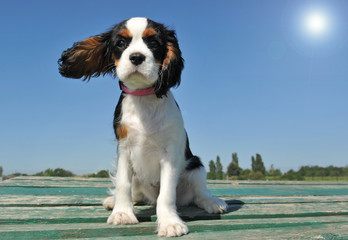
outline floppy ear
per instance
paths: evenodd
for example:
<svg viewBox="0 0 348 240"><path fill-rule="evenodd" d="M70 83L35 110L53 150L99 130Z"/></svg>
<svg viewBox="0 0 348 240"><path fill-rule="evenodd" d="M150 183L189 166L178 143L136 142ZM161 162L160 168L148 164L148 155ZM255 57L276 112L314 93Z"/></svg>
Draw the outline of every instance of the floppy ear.
<svg viewBox="0 0 348 240"><path fill-rule="evenodd" d="M166 45L167 50L166 55L162 63L162 68L160 72L159 80L155 83L155 90L156 96L160 98L167 95L168 90L172 87L180 85L181 77L181 73L184 67L184 61L181 55L181 51L179 47L178 41L176 37L175 31L171 30L166 30L166 35L167 47Z"/></svg>
<svg viewBox="0 0 348 240"><path fill-rule="evenodd" d="M80 78L84 77L83 81L84 80L100 76L101 74L105 75L107 73L114 71L114 63L112 55L110 48L111 36L111 32L107 32L100 35L90 37L82 41L75 43L72 47L68 49L63 52L61 57L58 61L59 67L59 71L62 76L72 78Z"/></svg>

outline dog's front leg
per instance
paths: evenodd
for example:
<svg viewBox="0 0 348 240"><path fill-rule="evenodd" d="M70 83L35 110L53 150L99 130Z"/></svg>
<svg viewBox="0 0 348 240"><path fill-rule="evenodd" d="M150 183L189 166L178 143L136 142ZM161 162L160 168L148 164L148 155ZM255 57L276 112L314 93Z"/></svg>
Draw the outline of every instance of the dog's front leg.
<svg viewBox="0 0 348 240"><path fill-rule="evenodd" d="M177 159L172 159L169 155L168 159L161 159L161 166L160 189L160 193L157 200L158 235L164 237L174 237L183 235L188 233L188 229L184 222L181 220L176 211L176 189L180 172L179 172Z"/></svg>
<svg viewBox="0 0 348 240"><path fill-rule="evenodd" d="M132 169L129 161L129 157L125 151L119 151L117 170L115 180L116 184L115 185L116 189L115 190L115 205L113 209L112 213L109 217L107 223L112 224L118 225L121 224L134 224L139 223L134 213L133 205L131 196L132 174Z"/></svg>

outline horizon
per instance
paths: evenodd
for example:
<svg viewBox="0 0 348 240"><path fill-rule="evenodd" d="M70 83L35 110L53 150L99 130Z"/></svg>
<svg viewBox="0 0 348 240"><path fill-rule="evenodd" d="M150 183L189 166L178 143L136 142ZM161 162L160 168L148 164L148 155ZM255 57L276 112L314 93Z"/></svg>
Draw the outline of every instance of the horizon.
<svg viewBox="0 0 348 240"><path fill-rule="evenodd" d="M45 170L49 170L62 169L70 172L75 176L82 176L90 174L95 174L99 172L106 171L112 173L112 169L102 169L97 171L91 172L86 172L76 173L67 169L58 167L56 168L52 168L42 169L36 172L31 173L27 172L12 172L9 174L2 174L2 176L9 176L18 174L23 175L35 175L47 171ZM290 171L294 171L296 172L300 170L301 168L310 167L329 168L329 167L340 168L348 168L348 163L346 166L338 167L340 166L330 165L325 166L313 165L309 165L299 166L298 169L290 169L286 171L282 171L282 170L275 167L273 170L280 170L282 175ZM227 169L228 165L226 166L223 165L223 173L227 175ZM243 170L252 170L252 166L245 168L240 168ZM209 169L209 165L205 166L208 175ZM266 167L266 172L270 172L271 167L269 168ZM216 160L214 160L215 165L216 164ZM342 177L346 177L344 176L339 176ZM268 176L264 176L265 178Z"/></svg>
<svg viewBox="0 0 348 240"><path fill-rule="evenodd" d="M144 16L168 26L176 31L185 64L180 87L172 90L181 110L193 153L201 158L208 172L208 163L219 155L225 170L232 159L232 153L238 153L240 167L244 169L251 167L251 156L260 153L267 170L272 165L283 172L309 165L346 167L348 163L348 1L340 0L311 0L261 1L243 0L214 2L202 1L197 5L194 1L178 1L174 4L164 3L158 0L125 2L117 3L111 0L98 1L33 1L15 0L10 2L5 2L0 10L1 53L0 64L1 73L0 98L0 163L5 175L17 172L32 174L51 168L67 169L77 174L111 170L116 158L116 142L112 127L113 115L120 93L117 80L111 76L100 77L85 83L78 79L66 79L59 75L57 61L64 50L71 47L73 43L104 32L123 20L136 16Z"/></svg>

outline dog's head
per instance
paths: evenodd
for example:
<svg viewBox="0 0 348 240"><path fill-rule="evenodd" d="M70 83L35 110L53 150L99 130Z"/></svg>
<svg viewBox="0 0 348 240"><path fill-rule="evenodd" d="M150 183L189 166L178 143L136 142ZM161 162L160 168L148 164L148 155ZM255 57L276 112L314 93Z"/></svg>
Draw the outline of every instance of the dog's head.
<svg viewBox="0 0 348 240"><path fill-rule="evenodd" d="M58 62L60 74L66 77L75 78L83 78L88 81L91 77L96 77L110 73L115 73L123 85L132 90L144 89L154 87L156 96L160 98L164 96L171 87L180 85L181 73L183 66L183 61L176 36L175 31L168 29L162 25L146 18L131 18L115 26L109 31L96 36L91 37L76 43L70 48L64 51Z"/></svg>

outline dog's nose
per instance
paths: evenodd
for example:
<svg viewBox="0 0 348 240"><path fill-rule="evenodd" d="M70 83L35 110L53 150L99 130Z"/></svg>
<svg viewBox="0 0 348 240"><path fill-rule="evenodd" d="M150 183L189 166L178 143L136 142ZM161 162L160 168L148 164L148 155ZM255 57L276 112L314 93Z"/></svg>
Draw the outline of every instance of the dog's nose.
<svg viewBox="0 0 348 240"><path fill-rule="evenodd" d="M134 64L136 66L140 65L141 63L145 61L146 57L143 54L139 53L135 53L131 54L129 58L132 64Z"/></svg>

